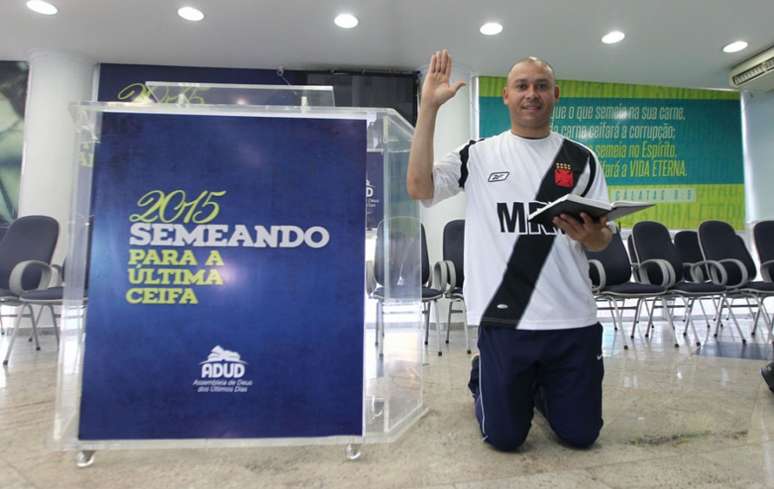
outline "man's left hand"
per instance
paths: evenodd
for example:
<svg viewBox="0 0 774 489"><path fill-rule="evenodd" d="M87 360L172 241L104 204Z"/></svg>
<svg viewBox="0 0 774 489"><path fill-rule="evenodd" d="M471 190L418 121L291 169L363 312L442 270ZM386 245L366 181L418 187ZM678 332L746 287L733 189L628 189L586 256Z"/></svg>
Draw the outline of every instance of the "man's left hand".
<svg viewBox="0 0 774 489"><path fill-rule="evenodd" d="M601 251L605 249L612 238L612 232L607 225L607 218L604 216L596 220L592 219L587 213L581 213L582 223L566 213L556 217L552 221L554 225L562 230L572 239L579 242L588 250L594 252Z"/></svg>

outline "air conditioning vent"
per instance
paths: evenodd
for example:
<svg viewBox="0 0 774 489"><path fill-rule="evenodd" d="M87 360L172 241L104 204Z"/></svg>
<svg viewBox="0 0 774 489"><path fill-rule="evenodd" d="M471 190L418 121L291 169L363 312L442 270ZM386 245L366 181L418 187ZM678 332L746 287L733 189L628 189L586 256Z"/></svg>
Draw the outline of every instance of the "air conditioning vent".
<svg viewBox="0 0 774 489"><path fill-rule="evenodd" d="M733 88L749 90L761 90L763 91L774 90L774 47L764 52L739 65L732 70L729 76L730 84Z"/></svg>

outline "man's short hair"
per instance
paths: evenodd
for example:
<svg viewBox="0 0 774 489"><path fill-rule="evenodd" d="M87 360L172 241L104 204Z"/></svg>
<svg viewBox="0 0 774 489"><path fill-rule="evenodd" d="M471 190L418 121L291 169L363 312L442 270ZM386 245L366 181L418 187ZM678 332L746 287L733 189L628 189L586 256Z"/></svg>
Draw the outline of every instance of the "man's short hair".
<svg viewBox="0 0 774 489"><path fill-rule="evenodd" d="M522 63L527 63L527 62L535 64L542 66L548 70L551 74L556 83L556 78L554 69L549 63L542 59L538 57L533 56L529 56L520 59L513 63L506 76L507 79L514 68L514 67Z"/></svg>

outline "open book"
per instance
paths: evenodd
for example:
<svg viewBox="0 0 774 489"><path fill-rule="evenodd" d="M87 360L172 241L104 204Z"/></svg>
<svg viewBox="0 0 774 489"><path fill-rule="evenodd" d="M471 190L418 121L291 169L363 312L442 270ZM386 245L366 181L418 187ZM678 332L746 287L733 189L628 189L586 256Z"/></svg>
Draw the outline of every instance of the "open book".
<svg viewBox="0 0 774 489"><path fill-rule="evenodd" d="M582 222L580 215L582 211L595 219L607 215L607 219L611 221L632 213L654 206L655 204L646 202L620 201L609 203L601 201L585 198L575 194L568 194L529 214L528 221L549 226L552 222L553 218L563 213L571 216Z"/></svg>

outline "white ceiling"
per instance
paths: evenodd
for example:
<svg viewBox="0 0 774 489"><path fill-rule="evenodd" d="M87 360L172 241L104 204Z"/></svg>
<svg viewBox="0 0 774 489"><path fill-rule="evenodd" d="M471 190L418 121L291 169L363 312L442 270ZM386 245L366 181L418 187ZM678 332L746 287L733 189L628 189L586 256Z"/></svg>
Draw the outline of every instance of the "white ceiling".
<svg viewBox="0 0 774 489"><path fill-rule="evenodd" d="M774 0L544 0L540 1L494 0L463 1L433 0L51 0L61 11L50 18L28 11L24 0L0 0L0 60L25 59L31 48L51 48L77 51L103 62L257 68L387 68L414 69L426 64L432 51L447 47L456 61L475 74L503 74L514 60L531 54L542 57L555 65L559 78L700 87L728 88L727 75L731 67L774 44ZM176 10L186 4L198 7L207 15L203 22L189 23L177 17ZM334 15L347 10L358 16L361 24L353 30L342 30L332 23ZM499 36L487 37L478 32L481 23L497 19L505 28ZM621 44L606 46L600 42L601 35L616 28L628 34ZM741 38L750 44L747 50L731 55L720 52L725 44Z"/></svg>

